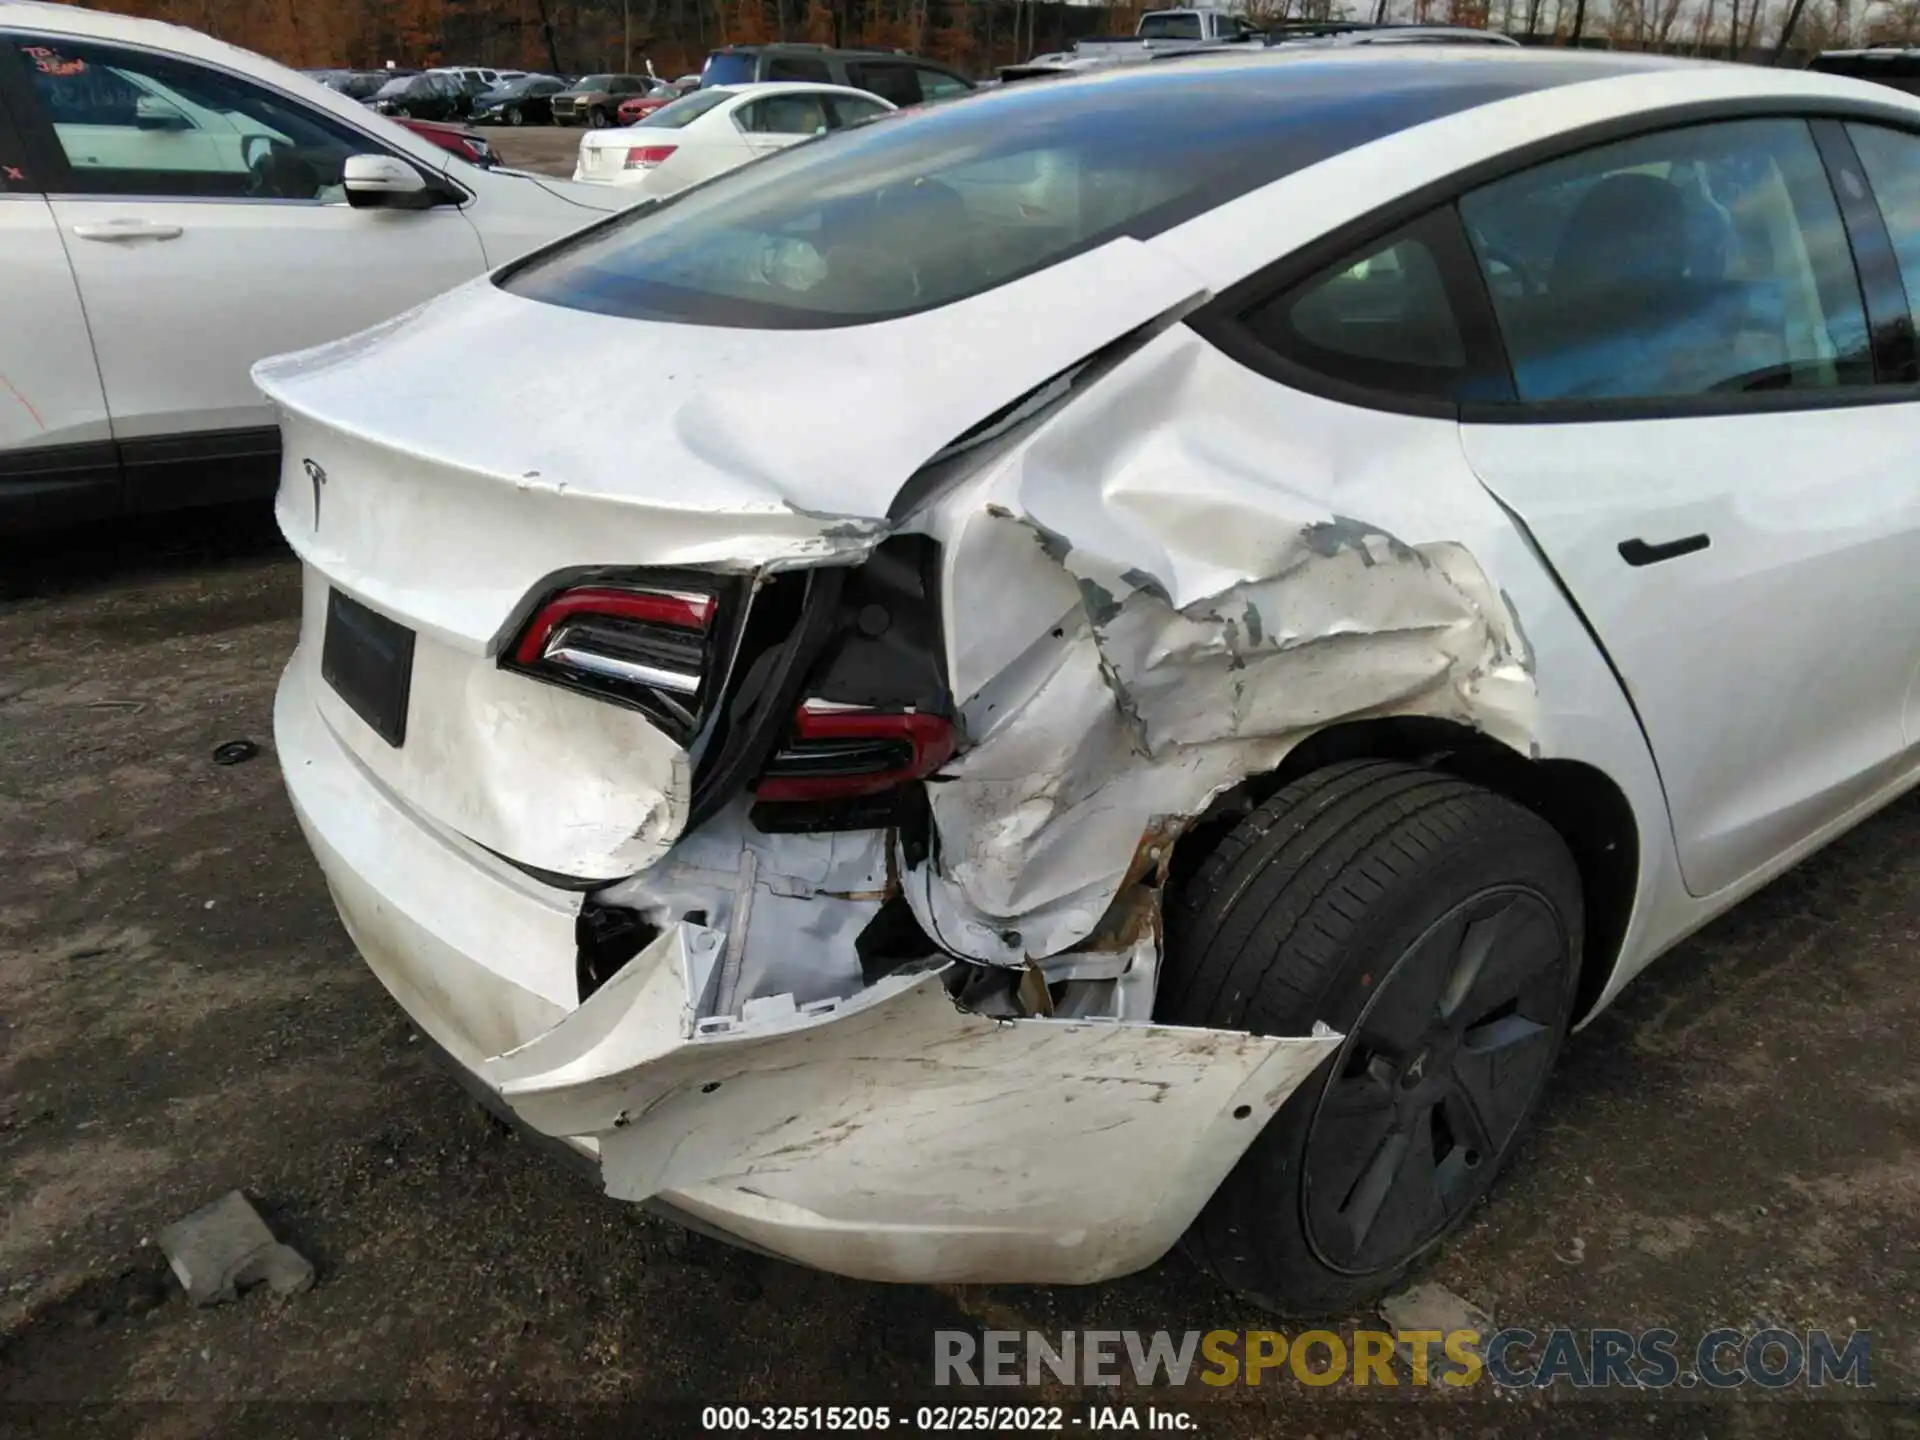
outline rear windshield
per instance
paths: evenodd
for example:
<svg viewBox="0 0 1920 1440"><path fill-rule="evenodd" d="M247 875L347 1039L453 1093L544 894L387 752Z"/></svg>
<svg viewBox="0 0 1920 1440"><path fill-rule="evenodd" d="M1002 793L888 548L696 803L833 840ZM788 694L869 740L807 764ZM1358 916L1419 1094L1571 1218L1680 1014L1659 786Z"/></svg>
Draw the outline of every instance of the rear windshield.
<svg viewBox="0 0 1920 1440"><path fill-rule="evenodd" d="M677 100L650 113L637 123L642 127L678 129L732 98L732 92L700 90Z"/></svg>
<svg viewBox="0 0 1920 1440"><path fill-rule="evenodd" d="M1146 14L1138 25L1137 36L1142 39L1165 40L1197 40L1203 38L1202 22L1198 13L1160 12Z"/></svg>
<svg viewBox="0 0 1920 1440"><path fill-rule="evenodd" d="M1277 63L1129 68L1058 84L1001 88L963 105L926 108L801 144L560 243L499 276L503 289L530 299L608 315L763 328L827 327L862 323L935 308L981 293L1123 235L1147 237L1240 194L1381 135L1543 84L1541 74L1452 64L1379 66L1359 87L1350 67L1302 57Z"/></svg>
<svg viewBox="0 0 1920 1440"><path fill-rule="evenodd" d="M701 73L700 82L702 86L710 86L752 83L755 79L755 55L734 53L726 54L717 52L709 55Z"/></svg>

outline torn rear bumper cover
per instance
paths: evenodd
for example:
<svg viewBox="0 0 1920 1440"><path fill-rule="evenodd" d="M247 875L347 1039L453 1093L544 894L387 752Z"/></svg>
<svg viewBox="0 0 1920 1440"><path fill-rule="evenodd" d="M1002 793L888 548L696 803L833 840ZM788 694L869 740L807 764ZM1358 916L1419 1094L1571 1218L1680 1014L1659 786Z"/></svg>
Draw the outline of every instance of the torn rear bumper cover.
<svg viewBox="0 0 1920 1440"><path fill-rule="evenodd" d="M531 1128L598 1154L607 1193L628 1201L657 1200L712 1228L793 1260L860 1278L924 1282L1091 1282L1142 1268L1169 1250L1271 1115L1339 1043L1337 1036L1281 1038L1102 1019L994 1019L959 1009L941 983L945 960L888 976L848 997L799 1005L783 995L753 1000L726 1026L696 1023L698 999L726 942L720 930L674 923L584 1002L575 1002L572 956L579 897L477 858L471 846L434 829L394 798L335 737L309 691L319 680L310 656L297 651L276 699L275 733L294 806L351 936L375 973L420 1026Z"/></svg>

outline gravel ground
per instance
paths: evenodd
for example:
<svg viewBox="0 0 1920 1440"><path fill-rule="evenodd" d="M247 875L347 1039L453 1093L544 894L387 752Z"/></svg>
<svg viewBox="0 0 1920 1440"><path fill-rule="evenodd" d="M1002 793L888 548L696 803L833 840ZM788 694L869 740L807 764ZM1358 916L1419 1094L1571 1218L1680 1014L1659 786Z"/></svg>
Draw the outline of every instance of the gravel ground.
<svg viewBox="0 0 1920 1440"><path fill-rule="evenodd" d="M687 1403L908 1402L932 1397L932 1334L941 1329L1259 1329L1263 1319L1174 1261L1103 1288L886 1287L839 1280L724 1247L614 1203L481 1115L442 1071L350 948L284 799L271 746L271 691L295 637L298 573L261 510L94 530L0 550L0 1176L0 1428L149 1434L678 1433L699 1419ZM1200 1435L1920 1434L1920 1089L1912 1066L1920 1020L1920 798L1879 815L1677 950L1572 1042L1538 1130L1484 1208L1429 1273L1507 1325L1670 1327L1688 1339L1716 1326L1873 1331L1872 1394L1701 1399L1698 1389L1604 1405L1554 1392L1499 1400L1488 1386L1411 1405L1288 1384L1222 1393L1051 1393L1070 1408L1122 1399L1190 1411ZM318 1268L314 1290L200 1311L187 1305L152 1240L162 1225L236 1187ZM230 768L210 763L214 746L237 737L260 743L259 758Z"/></svg>
<svg viewBox="0 0 1920 1440"><path fill-rule="evenodd" d="M571 176L580 140L586 132L582 127L529 126L520 128L504 127L479 127L507 165L563 178Z"/></svg>

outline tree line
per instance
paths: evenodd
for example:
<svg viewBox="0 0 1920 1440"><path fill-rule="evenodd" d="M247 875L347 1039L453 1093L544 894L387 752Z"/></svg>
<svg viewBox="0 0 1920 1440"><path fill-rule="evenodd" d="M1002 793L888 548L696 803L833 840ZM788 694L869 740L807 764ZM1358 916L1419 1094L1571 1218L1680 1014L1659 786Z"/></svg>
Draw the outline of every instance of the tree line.
<svg viewBox="0 0 1920 1440"><path fill-rule="evenodd" d="M910 51L979 75L1087 35L1129 32L1143 7L1137 3L1095 7L1026 0L100 0L102 8L184 24L298 67L371 68L466 63L574 73L651 69L664 78L697 71L709 50L721 45L782 39ZM1800 55L1847 45L1920 41L1920 0L1494 0L1252 0L1240 7L1259 25L1297 19L1350 19L1489 26L1542 43L1601 45L1759 58L1786 47Z"/></svg>

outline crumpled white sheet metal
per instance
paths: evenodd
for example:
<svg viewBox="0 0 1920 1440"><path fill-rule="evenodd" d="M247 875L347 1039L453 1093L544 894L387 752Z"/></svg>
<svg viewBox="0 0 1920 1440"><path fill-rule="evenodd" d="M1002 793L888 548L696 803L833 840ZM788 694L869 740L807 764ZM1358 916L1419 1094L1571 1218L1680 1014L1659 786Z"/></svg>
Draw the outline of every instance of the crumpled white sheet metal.
<svg viewBox="0 0 1920 1440"><path fill-rule="evenodd" d="M1457 477L1463 472L1451 423L1368 413L1366 443L1347 443L1336 406L1276 390L1178 326L1153 341L986 470L937 501L925 521L945 543L952 676L971 746L929 790L940 845L930 873L909 877L906 892L924 926L955 954L1006 965L1056 953L1084 939L1108 908L1144 833L1196 816L1226 787L1273 768L1302 737L1334 721L1397 714L1437 716L1479 728L1528 754L1536 693L1525 635L1466 547L1450 539L1401 539L1447 517L1407 476Z"/></svg>
<svg viewBox="0 0 1920 1440"><path fill-rule="evenodd" d="M958 1009L941 984L944 965L891 975L846 1000L796 1007L787 996L748 1004L737 1026L708 1033L695 1020L695 1006L721 941L716 931L680 924L662 936L552 1030L486 1065L486 1077L525 1120L548 1135L596 1137L608 1194L633 1201L661 1195L684 1208L718 1207L729 1230L804 1261L861 1277L964 1281L1087 1282L1141 1268L1169 1249L1271 1114L1339 1043L1337 1035L1285 1038L1098 1020L993 1020Z"/></svg>

